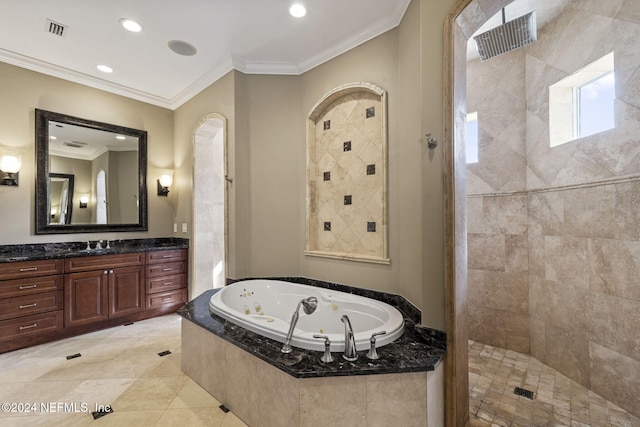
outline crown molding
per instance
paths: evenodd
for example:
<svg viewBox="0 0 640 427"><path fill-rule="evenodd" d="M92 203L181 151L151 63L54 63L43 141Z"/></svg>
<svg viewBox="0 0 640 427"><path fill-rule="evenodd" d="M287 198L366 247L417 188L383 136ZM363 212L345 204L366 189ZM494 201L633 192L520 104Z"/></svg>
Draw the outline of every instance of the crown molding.
<svg viewBox="0 0 640 427"><path fill-rule="evenodd" d="M352 34L343 41L332 47L297 63L279 62L252 61L232 54L225 62L202 76L171 98L162 97L128 87L46 62L41 61L0 48L0 61L6 63L43 74L102 90L146 103L172 110L176 109L234 69L247 74L300 75L398 26L402 20L411 0L396 1L393 13Z"/></svg>

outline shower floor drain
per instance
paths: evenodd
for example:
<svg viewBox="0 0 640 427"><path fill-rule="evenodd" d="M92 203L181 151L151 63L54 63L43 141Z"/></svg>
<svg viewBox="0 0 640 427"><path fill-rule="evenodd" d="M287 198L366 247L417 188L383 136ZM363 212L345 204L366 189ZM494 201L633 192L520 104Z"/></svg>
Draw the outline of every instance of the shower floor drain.
<svg viewBox="0 0 640 427"><path fill-rule="evenodd" d="M515 387L514 392L514 394L526 397L527 398L533 400L534 398L534 392L519 387Z"/></svg>

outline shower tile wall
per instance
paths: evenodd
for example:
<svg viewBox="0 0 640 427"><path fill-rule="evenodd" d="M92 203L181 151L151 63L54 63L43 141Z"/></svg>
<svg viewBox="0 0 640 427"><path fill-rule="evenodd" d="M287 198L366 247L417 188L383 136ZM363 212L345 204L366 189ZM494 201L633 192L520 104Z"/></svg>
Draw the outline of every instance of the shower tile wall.
<svg viewBox="0 0 640 427"><path fill-rule="evenodd" d="M340 97L328 105L316 121L314 140L310 141L309 154L310 171L309 175L309 224L308 249L327 253L357 255L381 259L385 257L385 173L386 155L384 133L384 121L381 97L373 93L358 90Z"/></svg>
<svg viewBox="0 0 640 427"><path fill-rule="evenodd" d="M518 186L507 187L506 180L522 181L511 166L513 158L497 156L486 151L496 142L493 132L480 145L480 165L469 166L469 288L470 304L481 307L470 311L471 338L492 344L486 336L508 334L507 325L491 318L487 301L500 292L493 281L487 279L495 269L504 276L509 256L504 255L504 273L496 257L482 260L502 249L499 233L491 239L486 236L490 199L515 201L525 197L524 219L515 220L516 225L526 224L527 246L528 296L520 304L502 305L509 308L528 306L529 350L533 356L634 414L640 416L640 301L640 125L640 22L636 2L619 0L604 3L575 0L538 35L538 42L524 49L521 67L501 68L497 73L498 62L469 63L469 112L473 103L501 94L494 86L480 83L498 78L495 74L524 74L521 84L526 92L525 147L525 192ZM616 76L615 129L550 148L548 124L548 86L612 51L614 52ZM486 129L522 120L519 109L500 116L484 113L482 105L478 110L479 124ZM496 328L491 332L476 325L494 321ZM508 289L514 293L521 286L514 280ZM505 146L512 147L515 139L502 141ZM498 59L508 62L515 52ZM493 164L482 166L483 159Z"/></svg>

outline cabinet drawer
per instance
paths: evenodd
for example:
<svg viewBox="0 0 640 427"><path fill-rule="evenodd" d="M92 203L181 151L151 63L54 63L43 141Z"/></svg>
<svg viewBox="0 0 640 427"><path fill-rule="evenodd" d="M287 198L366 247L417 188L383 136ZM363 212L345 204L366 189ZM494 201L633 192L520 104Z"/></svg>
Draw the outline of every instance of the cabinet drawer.
<svg viewBox="0 0 640 427"><path fill-rule="evenodd" d="M168 306L186 303L187 299L187 288L180 289L156 294L147 295L146 300L147 304L146 308L149 310L159 308L164 306Z"/></svg>
<svg viewBox="0 0 640 427"><path fill-rule="evenodd" d="M185 273L187 269L187 264L185 260L181 262L176 262L156 264L147 265L146 269L147 278L151 278L156 277L173 275Z"/></svg>
<svg viewBox="0 0 640 427"><path fill-rule="evenodd" d="M63 275L58 275L56 276L51 276L23 279L11 280L0 282L0 298L5 298L25 295L50 291L63 290Z"/></svg>
<svg viewBox="0 0 640 427"><path fill-rule="evenodd" d="M30 335L62 329L63 325L63 310L22 317L10 320L0 321L0 339L4 340L22 337L23 336Z"/></svg>
<svg viewBox="0 0 640 427"><path fill-rule="evenodd" d="M65 260L65 270L67 273L74 272L98 270L140 265L144 264L144 253L131 253L129 254L119 254L96 256L92 256L69 258Z"/></svg>
<svg viewBox="0 0 640 427"><path fill-rule="evenodd" d="M30 277L43 276L62 274L63 272L64 263L62 259L54 259L50 260L25 261L5 263L0 263L0 280L15 279Z"/></svg>
<svg viewBox="0 0 640 427"><path fill-rule="evenodd" d="M180 274L181 275L176 275L159 277L148 279L146 285L146 294L152 294L181 288L186 287L186 275Z"/></svg>
<svg viewBox="0 0 640 427"><path fill-rule="evenodd" d="M4 320L12 318L51 311L60 310L63 308L63 291L50 292L28 295L0 300L0 320Z"/></svg>
<svg viewBox="0 0 640 427"><path fill-rule="evenodd" d="M175 261L182 261L187 259L187 249L178 249L176 250L154 251L147 252L146 257L146 263L149 264L168 262Z"/></svg>

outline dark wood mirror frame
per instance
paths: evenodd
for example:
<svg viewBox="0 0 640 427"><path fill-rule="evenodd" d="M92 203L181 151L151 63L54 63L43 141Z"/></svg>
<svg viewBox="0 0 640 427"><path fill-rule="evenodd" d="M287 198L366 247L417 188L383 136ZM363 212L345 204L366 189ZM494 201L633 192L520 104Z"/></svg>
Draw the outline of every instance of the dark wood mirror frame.
<svg viewBox="0 0 640 427"><path fill-rule="evenodd" d="M147 186L146 182L147 168L147 131L135 129L89 120L43 110L35 109L35 116L36 180L36 195L35 234L62 234L75 233L120 232L148 231ZM138 138L138 176L139 194L138 222L130 224L49 224L50 213L48 207L50 194L49 177L49 121L53 121L136 137Z"/></svg>

